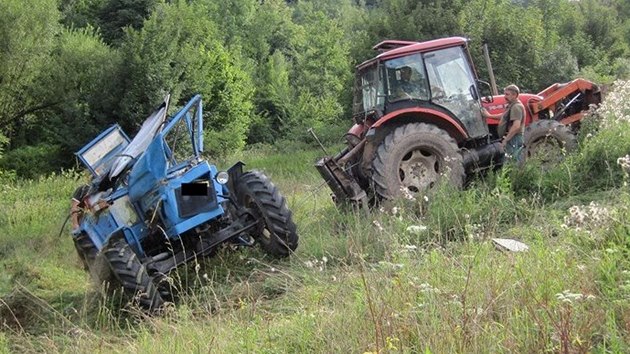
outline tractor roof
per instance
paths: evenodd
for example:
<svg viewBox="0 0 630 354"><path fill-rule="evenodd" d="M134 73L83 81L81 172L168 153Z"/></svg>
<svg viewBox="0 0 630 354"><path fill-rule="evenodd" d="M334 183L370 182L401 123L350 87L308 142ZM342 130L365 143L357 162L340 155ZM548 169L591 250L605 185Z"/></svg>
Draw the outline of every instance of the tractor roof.
<svg viewBox="0 0 630 354"><path fill-rule="evenodd" d="M386 40L379 43L372 48L381 52L379 55L360 64L356 67L359 69L369 66L375 62L394 58L411 54L424 52L461 45L465 45L468 41L468 39L461 37L450 37L422 42L401 41L395 40Z"/></svg>

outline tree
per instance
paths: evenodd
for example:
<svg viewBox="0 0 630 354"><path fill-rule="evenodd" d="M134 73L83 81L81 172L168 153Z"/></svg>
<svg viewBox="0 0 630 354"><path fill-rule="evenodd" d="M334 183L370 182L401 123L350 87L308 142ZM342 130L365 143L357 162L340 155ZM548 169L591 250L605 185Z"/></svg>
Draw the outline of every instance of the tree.
<svg viewBox="0 0 630 354"><path fill-rule="evenodd" d="M59 9L61 13L61 23L67 27L72 28L85 28L89 26L94 26L98 25L98 13L102 6L104 0L60 0L59 5Z"/></svg>
<svg viewBox="0 0 630 354"><path fill-rule="evenodd" d="M491 3L486 0L472 0L465 6L460 16L460 24L468 37L473 39L471 49L475 63L483 63L483 57L481 51L481 44L486 41L490 48L490 55L498 83L501 87L511 83L516 83L521 87L527 90L538 90L543 72L537 70L541 65L545 39L541 14L538 9L526 8L514 4L509 0L498 0ZM478 65L481 77L487 77L486 66Z"/></svg>
<svg viewBox="0 0 630 354"><path fill-rule="evenodd" d="M378 40L394 38L404 40L427 40L461 33L458 17L464 3L462 0L438 0L429 2L425 1L401 0L381 0L378 7L370 13L369 27Z"/></svg>
<svg viewBox="0 0 630 354"><path fill-rule="evenodd" d="M307 135L307 129L312 127L321 132L330 131L330 127L335 125L344 112L343 102L350 103L352 69L350 65L348 44L339 20L330 18L312 2L299 3L297 7L301 16L299 24L303 27L303 34L296 55L294 69L290 78L292 86L301 88L295 95L295 103L290 107L289 124L292 127L290 136L303 137Z"/></svg>
<svg viewBox="0 0 630 354"><path fill-rule="evenodd" d="M224 154L242 147L251 121L251 97L252 87L249 76L240 67L240 58L238 54L230 53L219 40L217 27L206 15L210 9L203 3L188 4L182 1L176 3L159 5L140 30L127 29L128 37L122 45L123 58L126 68L125 79L121 84L124 88L124 96L116 113L120 117L128 117L125 124L130 131L159 103L166 93L170 93L172 106L184 103L195 93L201 93L205 102L205 124L207 133L211 138L206 145L217 154Z"/></svg>
<svg viewBox="0 0 630 354"><path fill-rule="evenodd" d="M0 130L7 138L12 139L16 128L24 124L31 118L33 113L57 104L57 100L45 101L39 101L33 94L35 80L41 75L45 73L50 60L50 53L55 41L55 35L61 30L58 23L59 15L55 0L43 0L32 3L19 0L3 0L0 4L0 61L0 116Z"/></svg>
<svg viewBox="0 0 630 354"><path fill-rule="evenodd" d="M108 43L113 44L117 44L123 36L124 28L129 27L136 29L140 29L159 1L155 0L105 0L97 11L98 25L100 27L103 38Z"/></svg>
<svg viewBox="0 0 630 354"><path fill-rule="evenodd" d="M46 70L34 79L28 90L33 100L39 102L51 102L47 106L30 113L27 118L13 128L12 150L6 153L4 165L17 170L23 176L33 177L37 174L46 173L62 167L69 167L74 161L71 155L96 135L105 126L114 123L117 118L109 113L121 93L116 90L117 75L120 65L118 53L104 44L100 38L90 29L79 30L63 30L57 35L55 43L50 52ZM30 161L38 160L38 164L26 163L21 160Z"/></svg>

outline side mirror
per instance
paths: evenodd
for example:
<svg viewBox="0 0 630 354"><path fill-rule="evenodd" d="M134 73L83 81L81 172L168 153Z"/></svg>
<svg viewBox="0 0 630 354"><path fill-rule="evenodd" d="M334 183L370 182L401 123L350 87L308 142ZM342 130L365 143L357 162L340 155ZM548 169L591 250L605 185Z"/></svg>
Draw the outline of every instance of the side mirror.
<svg viewBox="0 0 630 354"><path fill-rule="evenodd" d="M493 101L493 97L491 87L491 85L487 82L481 80L477 80L477 85L483 97L482 100L485 103L492 103Z"/></svg>

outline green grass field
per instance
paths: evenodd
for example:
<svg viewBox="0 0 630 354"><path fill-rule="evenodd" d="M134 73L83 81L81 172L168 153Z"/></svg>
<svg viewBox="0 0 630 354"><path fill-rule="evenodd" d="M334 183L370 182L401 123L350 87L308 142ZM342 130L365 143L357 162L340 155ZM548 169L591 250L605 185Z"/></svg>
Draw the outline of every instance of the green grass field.
<svg viewBox="0 0 630 354"><path fill-rule="evenodd" d="M271 260L257 249L222 250L217 256L178 272L175 278L183 290L181 300L159 316L149 317L134 309L121 310L115 299L102 297L80 265L67 227L58 235L68 212L71 193L80 182L74 172L28 181L5 181L0 188L0 351L10 352L265 353L529 353L552 352L630 353L630 193L626 175L616 159L630 153L630 125L613 112L602 111L606 119L621 119L612 127L599 122L582 139L580 150L560 165L544 173L533 163L522 169L508 168L479 180L463 192L441 189L426 199L367 214L339 213L330 199L329 191L312 166L321 152L317 150L298 150L287 153L263 149L251 150L229 159L246 161L248 169L263 169L287 197L299 230L300 244L295 254L287 260ZM497 250L491 238L514 238L529 245L529 252L513 253ZM229 161L221 161L219 167L228 167ZM621 117L630 116L627 106Z"/></svg>

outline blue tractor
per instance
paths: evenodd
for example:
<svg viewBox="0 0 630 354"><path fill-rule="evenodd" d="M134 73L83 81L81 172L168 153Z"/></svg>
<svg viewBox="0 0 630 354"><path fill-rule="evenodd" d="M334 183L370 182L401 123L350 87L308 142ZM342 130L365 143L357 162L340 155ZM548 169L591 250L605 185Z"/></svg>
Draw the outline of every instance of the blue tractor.
<svg viewBox="0 0 630 354"><path fill-rule="evenodd" d="M274 257L285 257L290 255L298 246L298 235L285 199L271 181L260 171L243 172L244 163L238 162L226 171L220 171L202 158L202 96L196 95L173 117L167 118L169 97L148 117L133 140L129 139L118 124L104 131L76 154L92 175L92 181L79 198L82 206L78 226L73 232L75 247L85 266L99 282L109 282L122 290L129 301L134 300L143 308L150 310L160 308L166 301L173 301L173 290L168 274L176 268L198 258L212 255L221 244L228 243L249 246L260 245L265 252Z"/></svg>

